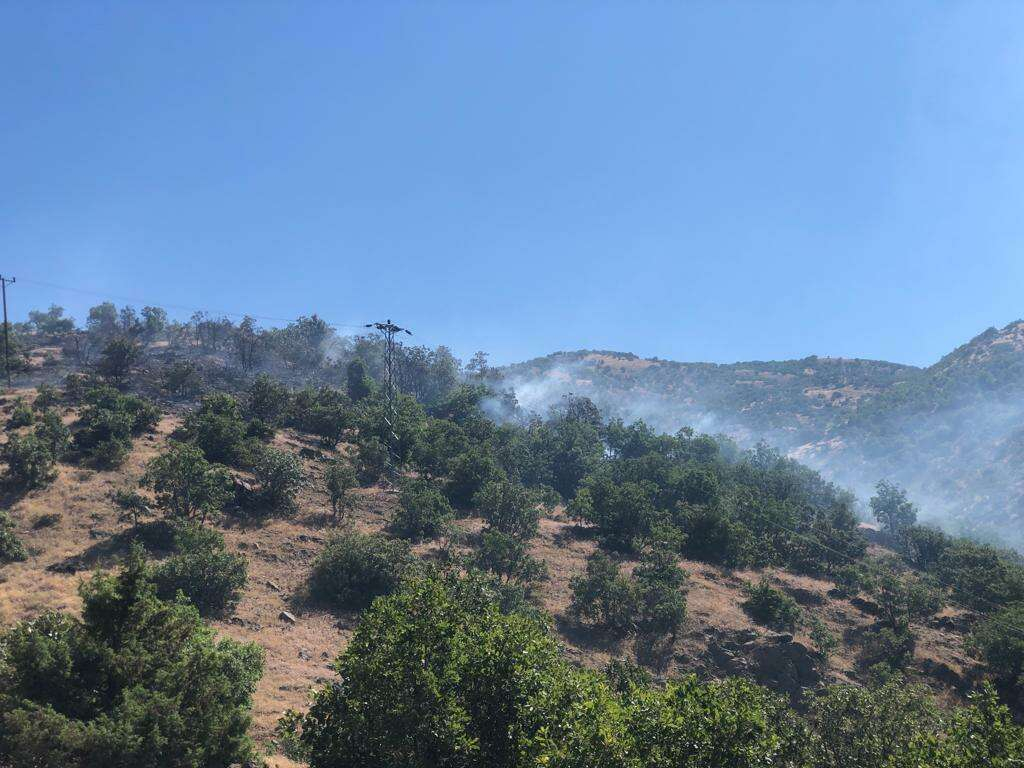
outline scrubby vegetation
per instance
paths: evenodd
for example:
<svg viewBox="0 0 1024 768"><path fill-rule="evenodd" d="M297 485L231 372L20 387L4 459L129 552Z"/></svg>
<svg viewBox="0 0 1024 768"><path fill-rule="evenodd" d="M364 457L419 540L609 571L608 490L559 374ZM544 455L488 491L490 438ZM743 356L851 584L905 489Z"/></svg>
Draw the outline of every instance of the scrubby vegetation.
<svg viewBox="0 0 1024 768"><path fill-rule="evenodd" d="M257 645L216 639L191 605L158 600L141 556L134 554L118 575L100 575L82 585L83 619L51 613L13 627L0 640L0 763L19 768L42 765L87 768L101 765L158 768L206 768L245 761L254 755L248 734L250 698L262 671L263 653Z"/></svg>
<svg viewBox="0 0 1024 768"><path fill-rule="evenodd" d="M728 439L611 419L586 397L565 396L543 413L524 412L479 355L465 368L443 348L397 347L399 394L392 410L382 381L383 349L372 336L341 340L314 314L277 330L200 315L180 324L151 308L141 314L101 304L83 331L59 331L88 373L67 376L63 389L41 389L32 405L10 409L3 451L11 497L29 501L90 474L102 479L102 501L130 526L118 533L60 516L37 530L18 517L23 536L45 538L72 524L88 541L74 557L45 563L52 575L111 565L133 540L156 545L149 565L131 554L120 576L98 575L83 587L84 618L48 616L17 626L0 645L0 765L228 765L248 758L248 707L260 660L254 648L214 642L200 615L226 631L259 631L268 614L249 612L266 590L283 606L283 633L309 612L334 613L346 632L363 609L354 638L336 662L339 679L317 690L309 710L285 718L280 743L315 766L759 766L883 768L1012 765L1024 757L1021 732L1011 718L1024 710L1020 664L1024 566L1017 554L917 524L917 508L899 485L881 482L869 506L883 527L884 558L859 531L854 496L763 443L745 451ZM937 670L952 700L974 687L974 702L944 711L915 684L934 661L919 649L937 630L953 625L984 668ZM786 662L815 668L790 688L766 675L775 692L755 684L754 654L787 653ZM690 583L730 596L738 625L718 633ZM601 674L566 661L553 629L572 645L570 658L610 652L628 657ZM25 558L9 516L0 514L0 564ZM137 438L162 422L155 400L170 405L158 437L142 441L118 475L92 472L121 466ZM247 574L270 566L303 571L286 586ZM725 675L723 683L681 674L690 668ZM837 673L863 686L823 683ZM836 617L856 609L857 622Z"/></svg>

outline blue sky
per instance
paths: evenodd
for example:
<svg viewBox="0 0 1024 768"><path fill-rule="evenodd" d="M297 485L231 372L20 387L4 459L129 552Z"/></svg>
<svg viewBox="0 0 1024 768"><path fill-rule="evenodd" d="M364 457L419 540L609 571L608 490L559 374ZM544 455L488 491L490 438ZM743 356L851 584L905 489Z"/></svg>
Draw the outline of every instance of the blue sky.
<svg viewBox="0 0 1024 768"><path fill-rule="evenodd" d="M927 364L983 329L1024 315L1024 4L875 2L622 3L12 3L0 9L0 272L19 278L10 295L14 317L56 301L80 319L99 296L285 318L316 311L341 325L391 317L413 328L422 343L446 343L464 358L482 347L499 363L585 346L684 360L736 361L832 354Z"/></svg>

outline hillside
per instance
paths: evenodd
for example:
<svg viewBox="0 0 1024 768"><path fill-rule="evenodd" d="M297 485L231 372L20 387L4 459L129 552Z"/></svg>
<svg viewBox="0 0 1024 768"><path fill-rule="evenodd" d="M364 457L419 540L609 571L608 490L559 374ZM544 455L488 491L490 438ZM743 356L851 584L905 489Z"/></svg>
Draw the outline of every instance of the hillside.
<svg viewBox="0 0 1024 768"><path fill-rule="evenodd" d="M651 668L661 680L697 671L704 679L742 674L793 697L822 683L864 680L867 673L859 661L862 635L878 620L869 602L836 596L834 581L775 568L732 568L680 557L678 564L689 574L688 617L682 631ZM345 647L358 620L358 613L329 611L308 601L307 584L311 565L336 528L329 523L327 494L320 489L327 460L353 451L348 443L326 451L316 437L289 429L279 432L273 446L302 457L305 478L294 514L251 524L227 516L218 523L231 551L245 556L249 579L233 615L212 622L218 633L261 645L267 653L266 669L255 696L253 735L261 743L270 744L278 718L288 709L304 709L310 692L331 677L330 661ZM162 415L154 431L137 439L121 468L107 471L60 463L56 479L45 487L13 498L9 511L30 556L0 569L0 622L7 626L52 610L78 612L77 586L97 569L112 568L124 557L132 535L111 499L112 491L136 485L148 462L167 448L170 435L182 424L180 409ZM549 577L539 585L537 604L551 617L567 660L600 670L615 658L637 658L633 645L581 629L570 617L571 579L585 572L587 557L597 549L593 534L569 520L560 505L544 515L529 553L546 565ZM956 607L947 608L919 628L916 654L905 673L928 684L945 701L959 701L982 670L964 648L964 630L971 617ZM743 587L764 577L797 601L808 616L817 618L842 640L823 667L814 657L806 626L794 635L780 634L757 624L740 608L746 597ZM397 507L397 493L387 486L373 485L356 490L346 530L382 532ZM442 552L471 553L484 521L470 514L459 519L451 535L413 548L420 557L436 560ZM35 390L19 389L3 397L0 408L6 423L16 402L31 402ZM62 419L73 426L81 412L77 407L63 407ZM627 554L619 562L627 573L638 564ZM282 620L282 610L294 614L295 622Z"/></svg>
<svg viewBox="0 0 1024 768"><path fill-rule="evenodd" d="M891 478L908 487L923 506L924 515L954 530L1023 545L1024 533L1019 524L1024 505L1024 476L1019 459L1024 432L1024 322L1017 321L1001 329L991 328L924 369L879 361L815 357L783 362L750 362L722 365L642 359L630 354L604 351L564 352L499 369L500 382L514 390L523 406L541 411L569 391L590 397L605 410L627 419L640 418L667 432L689 424L707 432L724 432L747 446L763 438L865 496L878 479Z"/></svg>

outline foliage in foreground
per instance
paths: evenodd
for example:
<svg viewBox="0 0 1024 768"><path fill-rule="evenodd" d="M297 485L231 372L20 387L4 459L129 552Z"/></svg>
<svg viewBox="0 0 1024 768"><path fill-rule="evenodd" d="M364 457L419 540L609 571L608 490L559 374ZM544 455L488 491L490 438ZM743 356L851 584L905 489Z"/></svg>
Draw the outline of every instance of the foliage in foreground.
<svg viewBox="0 0 1024 768"><path fill-rule="evenodd" d="M292 713L282 721L285 740L314 768L373 768L450 766L508 768L543 766L562 768L772 768L971 768L982 765L1009 768L1024 758L1024 735L989 687L975 696L970 705L943 716L923 691L897 678L880 687L836 686L825 690L802 717L769 691L740 678L702 684L692 676L654 687L643 675L621 674L622 665L613 666L610 678L566 663L544 624L536 616L500 610L490 587L477 577L448 577L408 579L396 594L376 601L365 615L354 639L334 664L339 678L315 694L308 714Z"/></svg>
<svg viewBox="0 0 1024 768"><path fill-rule="evenodd" d="M79 589L84 603L82 620L54 612L15 626L0 641L0 763L14 768L110 766L116 768L220 768L249 759L253 754L248 735L251 696L262 673L263 653L257 645L215 639L215 632L203 624L196 609L190 605L158 600L140 552L135 551L119 575L98 575Z"/></svg>

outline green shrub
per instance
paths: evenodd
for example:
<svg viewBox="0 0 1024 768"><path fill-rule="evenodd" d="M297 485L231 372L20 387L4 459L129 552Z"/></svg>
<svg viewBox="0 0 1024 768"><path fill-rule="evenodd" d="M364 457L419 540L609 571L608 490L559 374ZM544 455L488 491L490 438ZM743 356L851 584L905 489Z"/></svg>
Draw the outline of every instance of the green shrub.
<svg viewBox="0 0 1024 768"><path fill-rule="evenodd" d="M44 441L34 434L23 436L12 433L0 451L0 456L7 465L9 481L17 487L31 489L43 486L55 477L55 462L52 454Z"/></svg>
<svg viewBox="0 0 1024 768"><path fill-rule="evenodd" d="M640 633L650 639L668 636L674 638L686 615L686 584L689 576L678 566L677 555L659 548L645 553L633 574L639 605L637 625Z"/></svg>
<svg viewBox="0 0 1024 768"><path fill-rule="evenodd" d="M469 509L472 505L474 496L488 483L500 479L502 474L495 460L483 450L474 448L456 457L451 463L448 477L445 487L445 493L454 508Z"/></svg>
<svg viewBox="0 0 1024 768"><path fill-rule="evenodd" d="M810 638L817 652L823 661L827 661L829 658L839 646L839 640L823 621L816 617L812 617L809 622L810 631L809 632Z"/></svg>
<svg viewBox="0 0 1024 768"><path fill-rule="evenodd" d="M447 532L454 517L452 509L444 495L432 482L421 479L413 479L403 483L398 508L395 512L390 523L389 530L395 535L414 541L435 538Z"/></svg>
<svg viewBox="0 0 1024 768"><path fill-rule="evenodd" d="M529 597L537 583L547 578L547 568L545 563L531 556L523 539L493 529L482 532L480 543L473 562L477 568L495 575L504 583L517 585L523 588L525 597Z"/></svg>
<svg viewBox="0 0 1024 768"><path fill-rule="evenodd" d="M224 467L207 462L200 448L188 443L172 444L166 451L149 462L141 482L154 491L157 505L171 518L186 521L195 520L201 523L218 514L231 496L231 478Z"/></svg>
<svg viewBox="0 0 1024 768"><path fill-rule="evenodd" d="M55 410L49 409L42 412L34 431L36 435L46 446L55 460L60 460L70 448L71 434L69 428L64 424L60 415Z"/></svg>
<svg viewBox="0 0 1024 768"><path fill-rule="evenodd" d="M1019 693L1024 692L1024 628L1024 604L1017 604L1003 609L986 618L975 627L970 638L970 645L984 660L989 670L1003 689Z"/></svg>
<svg viewBox="0 0 1024 768"><path fill-rule="evenodd" d="M249 736L251 698L262 672L263 654L259 646L217 638L214 630L204 625L194 606L164 602L156 598L142 555L135 552L119 575L98 575L80 587L83 603L82 620L53 612L15 626L0 639L0 764L21 767L94 768L98 766L136 766L150 768L203 768L241 763L256 757Z"/></svg>
<svg viewBox="0 0 1024 768"><path fill-rule="evenodd" d="M892 758L899 756L907 746L922 738L932 736L940 723L939 713L924 688L910 684L897 676L883 686L869 687L839 685L828 688L811 700L808 720L816 737L811 741L812 759L808 764L817 768L887 768L891 766L939 766L931 763L898 762Z"/></svg>
<svg viewBox="0 0 1024 768"><path fill-rule="evenodd" d="M526 540L534 537L538 532L540 515L536 502L532 496L523 486L504 480L488 482L474 497L473 502L489 527L513 537Z"/></svg>
<svg viewBox="0 0 1024 768"><path fill-rule="evenodd" d="M97 465L108 468L119 466L124 460L131 446L132 437L154 429L159 420L159 412L156 407L139 397L122 394L111 386L92 387L85 395L87 406L82 412L78 423L80 428L75 434L73 442L75 447L93 460Z"/></svg>
<svg viewBox="0 0 1024 768"><path fill-rule="evenodd" d="M389 459L388 450L385 444L376 437L364 437L361 433L357 448L357 457L358 477L363 484L372 484L378 482L383 476L387 470Z"/></svg>
<svg viewBox="0 0 1024 768"><path fill-rule="evenodd" d="M906 624L894 628L887 626L874 627L863 634L861 662L866 667L882 665L892 670L903 670L913 657L916 647L917 637Z"/></svg>
<svg viewBox="0 0 1024 768"><path fill-rule="evenodd" d="M330 463L326 469L324 481L331 505L334 521L338 522L352 502L349 492L358 485L355 470L349 462L338 460Z"/></svg>
<svg viewBox="0 0 1024 768"><path fill-rule="evenodd" d="M747 584L744 588L746 599L742 604L743 609L754 621L776 630L793 632L802 619L802 611L793 598L774 588L765 577L756 585Z"/></svg>
<svg viewBox="0 0 1024 768"><path fill-rule="evenodd" d="M27 553L22 543L15 533L14 523L6 511L0 509L0 565L7 563L24 561L27 557Z"/></svg>
<svg viewBox="0 0 1024 768"><path fill-rule="evenodd" d="M597 551L587 559L585 575L573 577L570 582L572 593L570 613L576 620L588 623L614 636L624 636L636 628L636 617L639 610L639 599L635 585L629 578L620 574L618 567L604 552Z"/></svg>
<svg viewBox="0 0 1024 768"><path fill-rule="evenodd" d="M337 536L328 543L315 562L310 577L310 592L317 599L344 609L358 609L366 607L377 597L394 591L413 563L407 544L375 534L350 533Z"/></svg>
<svg viewBox="0 0 1024 768"><path fill-rule="evenodd" d="M210 461L229 465L237 465L242 456L242 449L247 427L241 416L241 409L236 399L229 395L220 393L203 396L199 409L188 415L183 423L183 433L186 438L196 444Z"/></svg>
<svg viewBox="0 0 1024 768"><path fill-rule="evenodd" d="M254 380L248 390L246 400L246 410L251 417L272 425L280 425L290 406L290 395L286 386L274 380L266 374L260 374Z"/></svg>
<svg viewBox="0 0 1024 768"><path fill-rule="evenodd" d="M56 405L60 399L60 393L56 388L49 384L43 383L37 389L37 394L32 406L36 411L44 411Z"/></svg>
<svg viewBox="0 0 1024 768"><path fill-rule="evenodd" d="M203 616L223 615L237 605L247 580L247 562L244 556L228 552L222 535L217 531L195 525L184 525L179 527L175 537L176 553L154 568L153 577L159 598L172 601L180 590L192 602Z"/></svg>
<svg viewBox="0 0 1024 768"><path fill-rule="evenodd" d="M290 514L296 509L295 497L305 478L298 458L292 453L261 445L256 453L251 470L259 487L257 501L262 511L278 514Z"/></svg>
<svg viewBox="0 0 1024 768"><path fill-rule="evenodd" d="M151 513L148 501L137 492L129 488L122 488L114 491L111 495L111 499L121 510L119 521L129 523L134 527L138 527L143 517L148 517Z"/></svg>
<svg viewBox="0 0 1024 768"><path fill-rule="evenodd" d="M30 406L19 398L15 403L7 423L7 429L12 430L30 426L34 423L35 415Z"/></svg>

